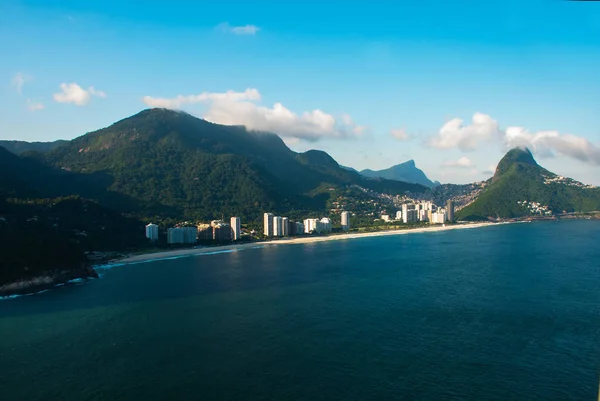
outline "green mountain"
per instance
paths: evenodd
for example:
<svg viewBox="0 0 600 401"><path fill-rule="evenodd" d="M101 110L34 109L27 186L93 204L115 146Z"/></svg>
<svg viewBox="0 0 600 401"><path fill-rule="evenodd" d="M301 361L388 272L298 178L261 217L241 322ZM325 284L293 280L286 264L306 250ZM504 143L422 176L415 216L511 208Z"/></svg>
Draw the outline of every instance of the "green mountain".
<svg viewBox="0 0 600 401"><path fill-rule="evenodd" d="M44 155L46 161L55 167L84 175L91 174L103 174L109 178L105 189L141 203L137 213L139 217L162 217L207 219L235 214L250 220L258 220L263 211L285 212L304 210L310 211L325 210L328 188L338 186L359 185L369 189L382 190L392 193L422 192L426 189L419 185L393 181L367 179L356 173L343 169L327 153L319 151L292 152L276 134L249 131L243 127L214 124L182 112L163 109L148 109L105 128L79 137Z"/></svg>
<svg viewBox="0 0 600 401"><path fill-rule="evenodd" d="M360 174L366 177L377 178L381 178L419 184L431 188L440 185L440 183L431 181L425 174L423 171L416 167L414 160L409 160L409 161L393 166L387 169L379 170L373 170L367 169L360 171Z"/></svg>
<svg viewBox="0 0 600 401"><path fill-rule="evenodd" d="M69 141L59 140L51 142L31 142L12 140L0 140L0 147L4 148L10 152L19 155L28 152L36 152L45 153L50 151L64 144Z"/></svg>
<svg viewBox="0 0 600 401"><path fill-rule="evenodd" d="M538 165L529 149L516 148L509 151L498 164L496 171L486 188L473 203L456 213L457 219L470 220L493 218L510 218L534 215L548 215L566 212L587 212L600 210L600 188L585 185L575 180L557 175Z"/></svg>
<svg viewBox="0 0 600 401"><path fill-rule="evenodd" d="M18 156L0 147L0 256L0 296L40 288L79 277L88 277L95 274L90 268L84 253L90 251L116 251L136 248L146 244L143 222L128 218L97 203L71 194L82 192L120 204L124 203L118 195L108 194L104 196L102 190L92 189L98 181L96 176L83 176L51 168L32 158ZM2 286L21 280L39 279L45 277L39 284L27 284L22 288L8 288Z"/></svg>

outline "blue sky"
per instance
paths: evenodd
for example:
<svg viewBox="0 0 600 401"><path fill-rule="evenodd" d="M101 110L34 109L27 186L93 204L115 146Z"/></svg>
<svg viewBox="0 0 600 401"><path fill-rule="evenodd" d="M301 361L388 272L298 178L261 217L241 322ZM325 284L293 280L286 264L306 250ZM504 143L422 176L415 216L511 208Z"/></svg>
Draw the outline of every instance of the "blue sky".
<svg viewBox="0 0 600 401"><path fill-rule="evenodd" d="M4 79L0 93L0 138L30 140L69 139L106 126L152 105L179 108L216 122L238 124L278 132L294 150L324 149L340 163L357 168L381 169L413 158L431 178L445 182L465 183L487 178L507 148L518 145L531 147L540 163L552 171L600 186L600 3L558 1L450 2L446 1L349 3L345 2L192 2L42 1L5 1L0 4L0 74Z"/></svg>

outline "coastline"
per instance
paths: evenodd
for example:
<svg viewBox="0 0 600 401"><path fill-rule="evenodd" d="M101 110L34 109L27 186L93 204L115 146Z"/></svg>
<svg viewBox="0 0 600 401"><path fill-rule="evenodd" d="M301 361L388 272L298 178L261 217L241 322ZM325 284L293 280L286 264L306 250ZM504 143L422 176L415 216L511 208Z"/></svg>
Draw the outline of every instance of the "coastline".
<svg viewBox="0 0 600 401"><path fill-rule="evenodd" d="M93 266L86 265L76 269L50 272L44 275L5 284L0 286L0 299L6 299L17 296L29 295L42 292L52 288L64 285L71 282L81 281L99 277Z"/></svg>
<svg viewBox="0 0 600 401"><path fill-rule="evenodd" d="M323 236L313 236L274 240L217 246L213 246L201 248L190 248L149 253L136 255L132 255L117 259L108 262L106 265L139 263L197 255L231 252L247 249L268 246L303 244L339 240L345 240L372 237L410 234L415 233L440 232L461 229L468 229L493 226L507 224L512 224L512 222L504 222L500 223L492 222L483 222L479 223L472 223L443 226L419 227L421 228L382 231L363 233L352 233Z"/></svg>

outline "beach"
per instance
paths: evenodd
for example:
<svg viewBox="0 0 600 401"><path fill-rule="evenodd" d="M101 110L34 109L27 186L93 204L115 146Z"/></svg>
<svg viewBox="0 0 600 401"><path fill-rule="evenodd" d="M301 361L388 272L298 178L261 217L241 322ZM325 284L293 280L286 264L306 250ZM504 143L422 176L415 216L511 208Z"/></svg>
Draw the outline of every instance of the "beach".
<svg viewBox="0 0 600 401"><path fill-rule="evenodd" d="M472 223L442 226L423 227L411 229L404 229L362 233L355 233L339 234L324 236L309 236L247 243L218 246L210 246L199 248L190 248L148 253L135 255L131 255L109 262L109 264L117 263L121 264L145 262L153 260L157 260L182 257L194 255L208 254L218 252L228 252L254 248L258 247L297 244L302 244L327 241L342 240L371 237L409 234L418 233L438 232L461 229L469 229L492 226L506 223L500 223L485 222L481 223Z"/></svg>

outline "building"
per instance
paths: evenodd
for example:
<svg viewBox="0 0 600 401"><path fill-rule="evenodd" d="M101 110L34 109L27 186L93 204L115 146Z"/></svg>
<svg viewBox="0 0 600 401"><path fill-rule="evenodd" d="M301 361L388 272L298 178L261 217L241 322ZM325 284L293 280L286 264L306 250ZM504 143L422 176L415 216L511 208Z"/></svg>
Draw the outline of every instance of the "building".
<svg viewBox="0 0 600 401"><path fill-rule="evenodd" d="M395 219L398 220L402 220L403 216L402 218L402 211L398 211L397 210Z"/></svg>
<svg viewBox="0 0 600 401"><path fill-rule="evenodd" d="M310 218L312 219L305 219L303 224L304 228L304 232L307 234L310 234L314 232L319 232L320 227L320 222L318 219L314 219Z"/></svg>
<svg viewBox="0 0 600 401"><path fill-rule="evenodd" d="M275 236L279 237L283 236L282 217L280 216L277 216L273 217L273 236Z"/></svg>
<svg viewBox="0 0 600 401"><path fill-rule="evenodd" d="M385 222L389 222L390 220L390 216L387 214L383 214L382 216L381 214L381 219Z"/></svg>
<svg viewBox="0 0 600 401"><path fill-rule="evenodd" d="M431 211L432 210L420 209L419 212L418 220L424 222L429 221L429 214Z"/></svg>
<svg viewBox="0 0 600 401"><path fill-rule="evenodd" d="M197 239L198 231L197 227L179 227L175 228L169 228L167 234L167 242L170 244L191 244L196 243Z"/></svg>
<svg viewBox="0 0 600 401"><path fill-rule="evenodd" d="M273 219L274 217L272 213L264 213L264 235L268 237L272 237L274 235L273 226Z"/></svg>
<svg viewBox="0 0 600 401"><path fill-rule="evenodd" d="M282 217L281 222L282 220L282 235L285 237L289 236L289 219L286 217Z"/></svg>
<svg viewBox="0 0 600 401"><path fill-rule="evenodd" d="M228 224L221 220L211 220L211 225L213 232L213 240L219 242L228 242L232 240L232 227Z"/></svg>
<svg viewBox="0 0 600 401"><path fill-rule="evenodd" d="M212 241L214 237L213 228L210 224L204 223L200 223L197 225L198 235L198 240L203 241Z"/></svg>
<svg viewBox="0 0 600 401"><path fill-rule="evenodd" d="M454 203L452 200L448 200L446 204L446 208L447 218L448 221L453 222L454 220Z"/></svg>
<svg viewBox="0 0 600 401"><path fill-rule="evenodd" d="M233 241L236 241L241 239L241 219L238 217L231 217L230 221L232 234L231 236Z"/></svg>
<svg viewBox="0 0 600 401"><path fill-rule="evenodd" d="M416 222L418 217L417 215L416 206L413 204L402 204L402 215L403 221L405 224L411 222ZM413 211L410 213L410 217L409 215L409 211Z"/></svg>
<svg viewBox="0 0 600 401"><path fill-rule="evenodd" d="M304 224L300 222L297 222L295 223L296 231L295 235L300 235L304 233Z"/></svg>
<svg viewBox="0 0 600 401"><path fill-rule="evenodd" d="M418 222L418 211L415 209L408 209L405 216L403 216L403 219L404 223L414 223Z"/></svg>
<svg viewBox="0 0 600 401"><path fill-rule="evenodd" d="M159 232L158 225L151 223L146 226L146 237L151 240L150 241L154 242L158 240Z"/></svg>
<svg viewBox="0 0 600 401"><path fill-rule="evenodd" d="M332 231L332 223L330 218L324 217L320 220L320 233L328 233Z"/></svg>
<svg viewBox="0 0 600 401"><path fill-rule="evenodd" d="M445 210L440 208L436 212L432 214L432 218L431 223L434 224L444 224L446 221L447 217L446 212Z"/></svg>
<svg viewBox="0 0 600 401"><path fill-rule="evenodd" d="M349 212L347 211L343 211L341 214L341 226L343 231L349 231L350 227L350 219Z"/></svg>

